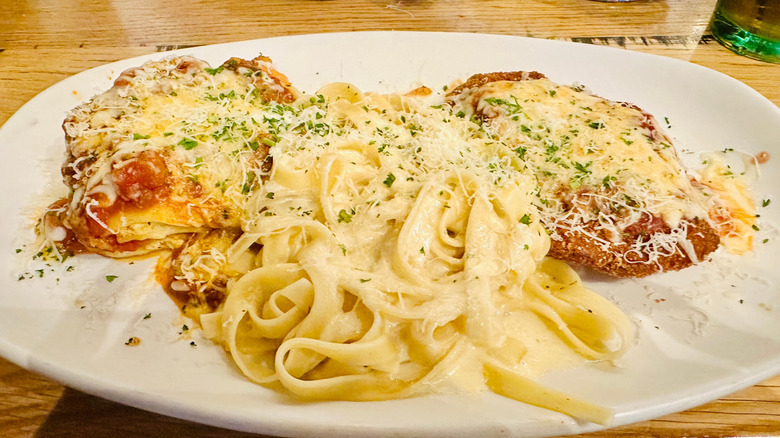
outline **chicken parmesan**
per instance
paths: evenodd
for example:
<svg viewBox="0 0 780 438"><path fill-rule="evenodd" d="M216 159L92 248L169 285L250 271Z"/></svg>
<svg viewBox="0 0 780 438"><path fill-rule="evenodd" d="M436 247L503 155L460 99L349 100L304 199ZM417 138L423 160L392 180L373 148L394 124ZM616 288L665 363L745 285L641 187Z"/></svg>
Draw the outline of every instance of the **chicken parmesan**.
<svg viewBox="0 0 780 438"><path fill-rule="evenodd" d="M448 93L447 100L456 112L475 121L488 136L508 149L518 171L533 175L537 181L535 206L552 239L550 256L584 265L617 277L640 277L661 271L679 270L702 261L720 245L721 235L710 220L730 221L735 209L713 216L712 211L723 211L721 198L708 189L716 185L708 182L707 187L695 181L682 165L670 138L662 130L654 117L633 104L610 101L592 94L580 87L558 85L537 72L508 72L476 75ZM741 239L750 234L749 225L740 230ZM738 198L749 200L743 191Z"/></svg>

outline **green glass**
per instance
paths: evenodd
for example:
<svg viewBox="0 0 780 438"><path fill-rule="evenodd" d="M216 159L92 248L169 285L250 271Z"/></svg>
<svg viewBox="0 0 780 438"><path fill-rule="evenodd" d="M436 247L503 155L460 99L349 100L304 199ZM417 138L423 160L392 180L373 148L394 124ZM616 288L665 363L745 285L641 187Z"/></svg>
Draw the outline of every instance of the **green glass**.
<svg viewBox="0 0 780 438"><path fill-rule="evenodd" d="M751 58L774 63L780 63L780 0L718 0L711 24L711 31L716 40L734 52Z"/></svg>

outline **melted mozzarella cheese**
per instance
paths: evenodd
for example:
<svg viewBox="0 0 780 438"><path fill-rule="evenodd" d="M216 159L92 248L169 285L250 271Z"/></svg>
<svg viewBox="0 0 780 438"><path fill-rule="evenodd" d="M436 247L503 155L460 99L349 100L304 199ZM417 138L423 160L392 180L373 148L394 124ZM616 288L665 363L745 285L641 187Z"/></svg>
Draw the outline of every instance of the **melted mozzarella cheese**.
<svg viewBox="0 0 780 438"><path fill-rule="evenodd" d="M574 88L558 85L546 79L512 82L493 82L482 87L478 110L487 116L499 116L487 129L492 130L512 149L517 153L524 166L539 177L541 184L540 198L551 197L556 192L606 192L614 188L622 193L627 204L640 203L645 209L661 216L671 227L676 227L684 216L701 216L705 211L693 201L693 190L670 141L659 129L652 118L634 107L606 100Z"/></svg>

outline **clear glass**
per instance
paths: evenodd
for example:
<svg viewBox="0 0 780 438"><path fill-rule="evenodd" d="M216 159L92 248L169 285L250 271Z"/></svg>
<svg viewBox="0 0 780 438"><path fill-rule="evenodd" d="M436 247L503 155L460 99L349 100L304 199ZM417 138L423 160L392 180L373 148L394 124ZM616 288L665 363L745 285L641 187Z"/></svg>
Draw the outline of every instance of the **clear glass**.
<svg viewBox="0 0 780 438"><path fill-rule="evenodd" d="M780 0L718 0L710 27L713 35L724 46L737 53L751 58L774 63L780 63Z"/></svg>

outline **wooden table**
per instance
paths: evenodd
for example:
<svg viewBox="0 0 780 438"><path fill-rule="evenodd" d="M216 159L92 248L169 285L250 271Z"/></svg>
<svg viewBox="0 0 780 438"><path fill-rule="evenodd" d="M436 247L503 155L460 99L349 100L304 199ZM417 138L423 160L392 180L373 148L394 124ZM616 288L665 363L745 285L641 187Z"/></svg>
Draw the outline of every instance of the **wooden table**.
<svg viewBox="0 0 780 438"><path fill-rule="evenodd" d="M234 0L211 1L207 0L61 0L54 2L23 0L1 0L0 5L0 125L25 102L49 86L73 74L106 63L133 56L185 47L277 36L323 32L372 30L418 30L472 32L550 38L616 47L682 59L723 72L753 87L776 104L780 104L780 65L765 64L732 54L715 42L706 29L716 0L648 0L622 4L575 0L265 0L253 2ZM0 359L0 437L196 436L237 437L245 434L199 425L130 408L70 389ZM780 375L761 383L695 409L589 436L708 437L780 435Z"/></svg>

